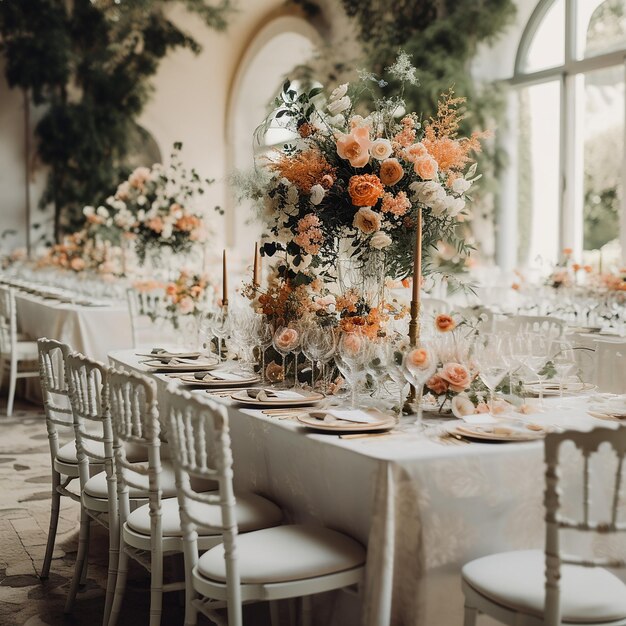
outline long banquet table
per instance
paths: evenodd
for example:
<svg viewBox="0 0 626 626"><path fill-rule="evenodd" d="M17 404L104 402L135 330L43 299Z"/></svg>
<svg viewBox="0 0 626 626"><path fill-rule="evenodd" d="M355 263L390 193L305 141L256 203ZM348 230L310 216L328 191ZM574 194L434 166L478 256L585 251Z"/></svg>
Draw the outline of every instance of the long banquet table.
<svg viewBox="0 0 626 626"><path fill-rule="evenodd" d="M443 445L434 437L429 438L410 431L410 419L400 432L381 437L347 440L331 435L310 433L292 420L268 417L258 411L229 407L236 487L265 495L281 506L290 522L321 524L349 534L368 547L366 581L360 597L341 592L316 598L314 606L315 623L320 625L413 626L452 626L463 623L463 601L460 585L460 570L465 561L498 551L543 547L544 534L543 515L543 445L539 442L516 444L478 444ZM547 403L548 411L532 419L583 429L606 424L587 415L584 401L581 397ZM109 357L113 367L148 373L132 350L110 352ZM566 506L581 499L578 473L564 471L566 495L577 489L578 497L564 497ZM161 374L149 374L157 382L160 397L168 385L177 380ZM598 486L604 485L605 463L601 458L595 476ZM576 461L573 449L566 457L566 464ZM589 544L594 551L605 549L595 544ZM597 497L594 504L603 506L602 497ZM487 617L483 624L494 624Z"/></svg>

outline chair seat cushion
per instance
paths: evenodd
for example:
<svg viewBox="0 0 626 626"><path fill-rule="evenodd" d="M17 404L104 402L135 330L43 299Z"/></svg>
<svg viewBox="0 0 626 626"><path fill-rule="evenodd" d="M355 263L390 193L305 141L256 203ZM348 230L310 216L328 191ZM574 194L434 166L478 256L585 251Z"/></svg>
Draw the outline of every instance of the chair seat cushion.
<svg viewBox="0 0 626 626"><path fill-rule="evenodd" d="M300 525L285 525L244 534L237 537L237 553L241 582L251 584L273 583L299 580L342 572L365 564L366 552L360 544L348 536L326 528ZM226 581L226 576L223 543L205 552L200 558L197 565L197 572L208 579L221 582Z"/></svg>
<svg viewBox="0 0 626 626"><path fill-rule="evenodd" d="M78 464L76 446L74 441L71 441L60 448L56 456L57 459L62 462L68 464ZM104 447L103 443L90 441L85 441L84 446L89 454L94 454L98 456L104 456Z"/></svg>
<svg viewBox="0 0 626 626"><path fill-rule="evenodd" d="M255 494L237 494L236 513L239 532L246 532L278 525L282 519L282 510L272 502ZM182 536L179 512L178 498L162 499L162 528L163 536ZM192 516L199 520L206 520L208 526L214 527L221 525L221 513L219 505L210 505L197 502L189 502L189 509ZM141 534L150 535L150 523L149 506L146 504L133 511L127 518L128 527ZM215 535L216 531L208 528L198 527L197 530L200 536Z"/></svg>
<svg viewBox="0 0 626 626"><path fill-rule="evenodd" d="M34 361L38 360L38 347L36 341L18 341L16 344L16 351L17 359L20 360ZM6 350L1 353L3 357L8 358L10 355L10 351Z"/></svg>
<svg viewBox="0 0 626 626"><path fill-rule="evenodd" d="M85 483L84 492L91 497L106 499L108 496L106 475L104 471L93 476ZM170 461L163 461L161 465L162 469L160 477L162 493L162 497L174 497L177 491L175 481L175 473ZM149 480L147 475L140 475L133 472L132 477L133 482L143 486L139 489L129 485L129 497L134 498L138 498L147 497L149 485ZM140 463L141 467L147 467L147 463Z"/></svg>
<svg viewBox="0 0 626 626"><path fill-rule="evenodd" d="M501 553L480 558L465 565L462 571L463 578L473 589L496 603L520 612L540 617L543 616L545 597L545 555L542 550ZM626 585L610 572L601 568L587 568L571 565L561 565L561 601L562 621L569 623L583 623L610 622L626 618Z"/></svg>

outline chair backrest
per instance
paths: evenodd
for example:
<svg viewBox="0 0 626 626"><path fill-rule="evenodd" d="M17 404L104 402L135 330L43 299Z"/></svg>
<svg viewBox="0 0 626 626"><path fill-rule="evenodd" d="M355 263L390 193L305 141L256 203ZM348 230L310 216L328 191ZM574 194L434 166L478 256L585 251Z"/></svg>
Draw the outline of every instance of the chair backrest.
<svg viewBox="0 0 626 626"><path fill-rule="evenodd" d="M462 317L474 323L474 325L484 332L493 332L494 316L493 311L487 307L481 306L474 306L472 307L458 307L456 310Z"/></svg>
<svg viewBox="0 0 626 626"><path fill-rule="evenodd" d="M140 334L144 331L151 329L158 320L163 317L165 302L163 290L151 290L147 291L134 287L127 288L127 298L129 313L131 320L131 325L133 341L133 346L138 347L141 343L140 338Z"/></svg>
<svg viewBox="0 0 626 626"><path fill-rule="evenodd" d="M626 428L599 428L586 432L573 430L547 434L544 446L546 469L545 504L546 536L545 552L546 556L546 589L545 622L546 626L561 626L560 595L560 569L562 564L572 564L590 567L597 566L626 568L626 560L618 558L586 558L563 554L560 549L559 535L561 530L589 531L603 534L621 532L626 532L626 521L619 521L620 507L623 503L622 490L622 471L626 454ZM617 458L617 467L614 481L610 516L605 520L592 520L590 515L591 485L590 456L598 452L601 444L607 444ZM572 442L582 454L582 519L571 519L561 514L560 487L560 449L564 442Z"/></svg>
<svg viewBox="0 0 626 626"><path fill-rule="evenodd" d="M170 385L167 396L168 430L171 453L176 475L176 482L184 541L186 569L192 569L198 561L197 526L207 527L207 520L194 517L193 502L219 505L221 510L221 526L211 528L221 534L224 546L228 601L228 623L232 625L241 624L241 594L239 570L236 557L236 538L238 531L235 512L235 500L233 484L232 456L227 407L206 400L193 397L187 392L177 390ZM199 493L192 486L192 478L217 481L217 492Z"/></svg>
<svg viewBox="0 0 626 626"><path fill-rule="evenodd" d="M144 492L149 502L152 532L154 536L161 537L161 488L160 431L155 384L148 378L139 374L115 370L111 370L109 376L109 404L113 429L115 470L116 474L120 521L122 525L129 514L129 489L133 488ZM128 459L126 445L131 447L146 450L147 463L133 463Z"/></svg>
<svg viewBox="0 0 626 626"><path fill-rule="evenodd" d="M72 353L66 357L66 375L68 384L70 401L74 418L74 426L81 490L90 477L89 466L90 462L103 465L106 473L109 489L109 501L116 500L116 490L114 464L113 436L110 416L108 386L109 368L101 363L90 359L79 353Z"/></svg>
<svg viewBox="0 0 626 626"><path fill-rule="evenodd" d="M549 316L520 315L516 315L507 318L497 325L497 330L507 330L511 332L519 333L540 332L550 339L558 339L562 337L565 331L566 324L563 320Z"/></svg>
<svg viewBox="0 0 626 626"><path fill-rule="evenodd" d="M601 392L621 394L626 393L626 341L618 343L596 339L594 343L595 352L594 356L593 381Z"/></svg>
<svg viewBox="0 0 626 626"><path fill-rule="evenodd" d="M9 354L15 354L17 339L17 322L14 292L12 288L5 286L0 286L0 353Z"/></svg>
<svg viewBox="0 0 626 626"><path fill-rule="evenodd" d="M73 427L73 417L69 397L69 393L65 369L66 360L71 350L70 346L58 341L40 337L38 341L38 348L39 370L45 416L52 462L56 459L59 450L58 431L57 426L65 429Z"/></svg>

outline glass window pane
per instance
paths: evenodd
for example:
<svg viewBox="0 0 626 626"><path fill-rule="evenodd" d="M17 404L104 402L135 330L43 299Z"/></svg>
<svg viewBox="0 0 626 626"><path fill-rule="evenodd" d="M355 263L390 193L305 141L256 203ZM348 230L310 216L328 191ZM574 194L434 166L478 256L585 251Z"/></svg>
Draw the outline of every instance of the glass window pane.
<svg viewBox="0 0 626 626"><path fill-rule="evenodd" d="M557 260L559 241L560 117L560 81L552 81L547 83L527 87L519 90L518 175L518 225L519 241L518 258L521 266L546 267Z"/></svg>
<svg viewBox="0 0 626 626"><path fill-rule="evenodd" d="M578 4L577 27L579 47L578 54L579 58L592 56L626 48L626 0L579 0Z"/></svg>
<svg viewBox="0 0 626 626"><path fill-rule="evenodd" d="M533 72L561 65L564 63L565 10L565 0L556 0L548 10L536 31L529 48L524 66L524 71Z"/></svg>
<svg viewBox="0 0 626 626"><path fill-rule="evenodd" d="M621 256L619 236L622 187L622 169L624 138L624 70L623 65L585 73L584 131L584 251L603 249L603 262L618 264ZM593 264L599 260L599 253L593 254L586 253L586 262Z"/></svg>

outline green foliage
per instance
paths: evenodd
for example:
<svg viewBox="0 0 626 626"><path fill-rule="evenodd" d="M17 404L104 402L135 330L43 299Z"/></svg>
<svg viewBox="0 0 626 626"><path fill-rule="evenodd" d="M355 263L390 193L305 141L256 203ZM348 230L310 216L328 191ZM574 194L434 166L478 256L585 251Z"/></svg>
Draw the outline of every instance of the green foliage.
<svg viewBox="0 0 626 626"><path fill-rule="evenodd" d="M82 223L81 211L84 204L101 204L108 190L129 172L125 160L131 147L131 138L137 136L136 121L150 93L149 79L156 73L160 61L173 49L182 47L198 53L200 45L165 16L165 6L177 2L198 15L211 28L224 29L230 12L230 0L222 0L216 7L201 0L127 0L118 4L111 0L76 0L66 3L55 0L0 0L0 33L3 41L1 49L6 61L6 75L10 86L20 88L30 93L35 103L47 105L47 111L35 129L39 160L50 168L47 185L41 201L42 208L51 203L55 206L55 237L59 237L64 230L73 231Z"/></svg>

